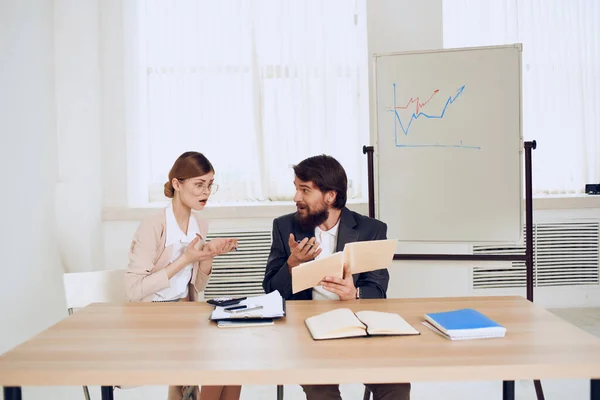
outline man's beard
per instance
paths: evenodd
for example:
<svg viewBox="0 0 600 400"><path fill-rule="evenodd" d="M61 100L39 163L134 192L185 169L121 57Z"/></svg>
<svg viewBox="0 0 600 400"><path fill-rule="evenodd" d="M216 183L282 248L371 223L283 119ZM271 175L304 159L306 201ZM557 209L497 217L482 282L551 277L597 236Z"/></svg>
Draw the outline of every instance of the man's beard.
<svg viewBox="0 0 600 400"><path fill-rule="evenodd" d="M311 212L311 209L306 206L306 215L301 215L298 211L295 217L300 226L304 230L308 230L313 229L326 221L329 215L328 207L324 207L316 212Z"/></svg>

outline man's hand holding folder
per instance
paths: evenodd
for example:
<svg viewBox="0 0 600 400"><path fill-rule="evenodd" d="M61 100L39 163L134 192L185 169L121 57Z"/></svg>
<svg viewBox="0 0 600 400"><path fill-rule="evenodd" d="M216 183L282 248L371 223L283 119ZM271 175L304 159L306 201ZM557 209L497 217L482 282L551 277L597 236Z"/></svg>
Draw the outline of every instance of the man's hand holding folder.
<svg viewBox="0 0 600 400"><path fill-rule="evenodd" d="M348 264L344 263L343 268L343 277L341 278L333 276L329 276L325 277L321 284L324 289L328 291L338 295L341 300L349 300L357 298L357 289L354 285L353 277Z"/></svg>
<svg viewBox="0 0 600 400"><path fill-rule="evenodd" d="M340 285L344 279L352 279L352 275L354 274L388 268L392 263L396 247L397 240L393 239L384 240L366 241L347 243L342 252L337 252L329 256L316 260L306 262L291 268L292 280L292 292L294 293L323 284L333 283ZM344 267L345 265L349 273L344 274ZM325 277L337 278L324 281Z"/></svg>

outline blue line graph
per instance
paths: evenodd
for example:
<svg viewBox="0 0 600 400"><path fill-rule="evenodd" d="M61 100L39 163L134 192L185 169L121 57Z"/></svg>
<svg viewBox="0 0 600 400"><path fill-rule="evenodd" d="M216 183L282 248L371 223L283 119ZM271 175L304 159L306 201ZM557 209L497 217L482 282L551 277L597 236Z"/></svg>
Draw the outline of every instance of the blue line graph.
<svg viewBox="0 0 600 400"><path fill-rule="evenodd" d="M396 83L393 84L394 90L394 112L397 120L401 128L405 135L408 135L411 126L414 121L420 117L424 117L428 119L439 119L443 118L447 109L449 105L454 103L458 97L462 94L464 90L466 85L461 86L454 97L450 96L446 102L445 106L444 106L440 115L431 115L421 112L417 114L413 113L412 114L408 124L405 128L399 115L397 110L396 93ZM395 123L395 135L397 132L397 126Z"/></svg>
<svg viewBox="0 0 600 400"><path fill-rule="evenodd" d="M461 140L459 144L402 144L398 143L398 124L405 136L408 136L411 127L414 121L422 117L426 119L443 119L449 106L453 104L464 92L466 85L463 85L459 88L454 96L449 96L440 114L438 115L430 114L419 111L419 106L424 106L424 104L419 104L417 97L417 113L412 112L410 119L406 125L403 123L398 111L399 108L407 108L405 107L397 107L396 90L396 85L394 82L393 87L393 109L387 111L394 112L394 135L396 147L431 147L450 148L481 149L481 147L477 146L464 145ZM413 101L412 97L409 104Z"/></svg>

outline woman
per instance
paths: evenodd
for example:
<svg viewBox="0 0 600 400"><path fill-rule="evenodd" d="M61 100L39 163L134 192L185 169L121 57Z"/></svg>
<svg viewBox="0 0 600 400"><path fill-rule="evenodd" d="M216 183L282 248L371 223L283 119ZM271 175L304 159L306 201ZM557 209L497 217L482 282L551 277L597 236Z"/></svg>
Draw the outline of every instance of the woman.
<svg viewBox="0 0 600 400"><path fill-rule="evenodd" d="M160 302L185 301L196 301L199 292L205 289L211 273L213 258L220 254L226 253L237 247L237 239L216 239L206 243L208 225L191 214L193 210L202 210L212 192L217 188L214 183L214 168L205 156L197 152L186 152L176 160L169 174L169 181L164 184L164 194L173 200L165 209L141 222L131 244L129 255L130 262L125 274L126 288L130 301ZM236 400L240 398L241 386L210 386L201 388L201 400ZM168 400L198 400L198 387L189 387L173 386L169 388Z"/></svg>

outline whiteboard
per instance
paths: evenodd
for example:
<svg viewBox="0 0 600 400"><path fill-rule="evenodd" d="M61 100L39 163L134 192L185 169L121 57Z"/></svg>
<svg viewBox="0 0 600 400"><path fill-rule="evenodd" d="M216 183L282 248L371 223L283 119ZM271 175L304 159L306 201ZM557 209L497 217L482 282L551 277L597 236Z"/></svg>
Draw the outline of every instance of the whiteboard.
<svg viewBox="0 0 600 400"><path fill-rule="evenodd" d="M521 91L521 45L517 45L374 55L374 81L376 110L375 159L376 207L377 217L388 224L388 237L408 242L513 243L521 240L523 217Z"/></svg>

